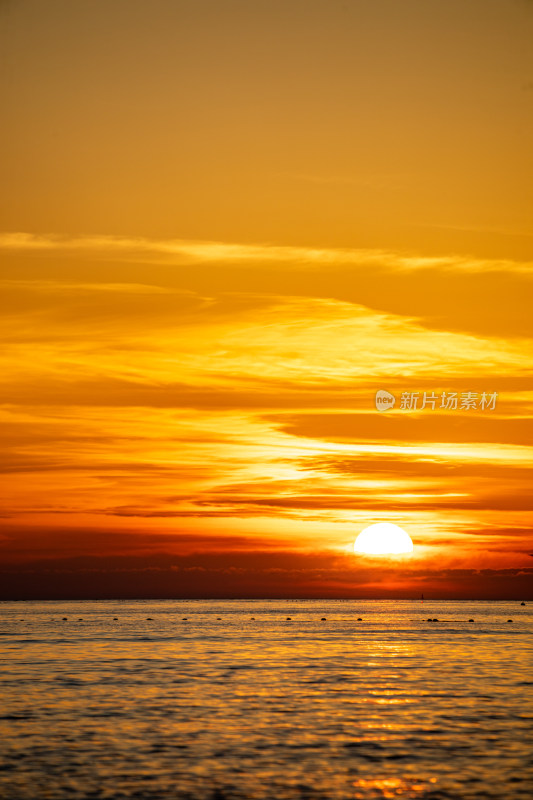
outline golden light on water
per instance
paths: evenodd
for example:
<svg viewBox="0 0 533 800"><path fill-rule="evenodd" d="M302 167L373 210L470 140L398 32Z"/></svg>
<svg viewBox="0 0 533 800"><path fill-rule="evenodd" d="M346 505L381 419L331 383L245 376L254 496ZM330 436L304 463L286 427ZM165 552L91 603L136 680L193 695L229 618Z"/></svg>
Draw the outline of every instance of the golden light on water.
<svg viewBox="0 0 533 800"><path fill-rule="evenodd" d="M363 778L354 781L353 785L356 792L355 798L364 798L368 797L370 792L372 797L393 798L405 796L413 797L417 794L427 790L427 782L421 780L390 777L374 778L369 779ZM436 778L430 778L428 783L436 783Z"/></svg>
<svg viewBox="0 0 533 800"><path fill-rule="evenodd" d="M354 544L354 552L374 555L382 555L408 553L413 551L413 543L409 535L400 527L392 523L386 522L381 522L369 526L362 531L357 538Z"/></svg>

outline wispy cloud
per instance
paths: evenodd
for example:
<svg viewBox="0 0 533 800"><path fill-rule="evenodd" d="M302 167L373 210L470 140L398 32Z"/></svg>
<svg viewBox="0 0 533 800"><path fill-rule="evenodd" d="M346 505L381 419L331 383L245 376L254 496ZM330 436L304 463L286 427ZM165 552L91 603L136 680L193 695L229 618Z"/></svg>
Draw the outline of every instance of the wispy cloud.
<svg viewBox="0 0 533 800"><path fill-rule="evenodd" d="M82 282L51 280L24 280L6 279L0 281L0 285L7 291L14 290L58 295L67 294L99 293L103 292L119 294L193 294L184 290L180 290L149 284L142 284L126 282L121 283L105 282Z"/></svg>
<svg viewBox="0 0 533 800"><path fill-rule="evenodd" d="M528 435L532 412L528 291L531 264L452 257L428 258L380 250L312 248L99 236L72 237L5 234L0 241L10 277L1 284L4 300L2 383L5 436L3 479L10 500L3 505L9 552L24 560L41 545L31 537L20 547L9 537L29 524L46 534L48 552L70 552L65 542L72 531L135 531L147 552L173 551L186 536L188 553L196 535L206 564L219 536L222 547L230 548L228 536L245 538L250 551L279 550L345 551L360 528L379 519L399 523L415 536L420 557L450 563L515 566L524 549L532 510L528 490L533 458ZM377 388L400 391L499 391L498 407L489 415L393 412L381 416L374 408ZM78 540L84 558L93 553L88 535ZM524 325L517 326L515 298L522 300ZM344 582L332 573L329 579L336 592ZM475 327L476 309L488 325ZM492 327L501 306L499 336ZM507 530L501 546L493 532Z"/></svg>
<svg viewBox="0 0 533 800"><path fill-rule="evenodd" d="M533 262L498 259L484 259L459 255L431 257L379 249L316 248L307 247L283 246L267 243L251 244L193 240L169 240L95 235L74 237L59 235L42 235L20 232L0 234L0 248L9 251L30 251L83 252L127 259L150 261L154 259L176 264L202 262L230 262L236 265L250 263L267 263L273 266L287 264L308 269L321 266L340 267L361 264L381 266L391 269L407 271L425 269L456 270L469 272L510 271L533 275Z"/></svg>

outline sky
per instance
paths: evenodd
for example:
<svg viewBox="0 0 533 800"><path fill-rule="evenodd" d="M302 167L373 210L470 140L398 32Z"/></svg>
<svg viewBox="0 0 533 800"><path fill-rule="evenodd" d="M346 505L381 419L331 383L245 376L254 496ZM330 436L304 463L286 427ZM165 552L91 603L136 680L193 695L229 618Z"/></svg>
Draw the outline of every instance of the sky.
<svg viewBox="0 0 533 800"><path fill-rule="evenodd" d="M135 597L350 597L531 598L533 419L532 343L533 257L533 3L521 0L78 0L0 0L2 197L0 201L2 486L0 545L0 598ZM384 520L404 527L415 543L412 555L374 557L353 553L353 541L364 527ZM379 412L374 398L380 389L395 395L394 408Z"/></svg>

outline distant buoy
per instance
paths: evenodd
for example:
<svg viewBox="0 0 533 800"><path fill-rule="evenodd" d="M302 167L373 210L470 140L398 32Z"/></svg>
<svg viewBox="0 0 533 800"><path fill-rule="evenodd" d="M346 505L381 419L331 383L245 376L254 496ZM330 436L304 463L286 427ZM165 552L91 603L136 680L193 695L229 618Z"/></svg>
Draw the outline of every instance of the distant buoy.
<svg viewBox="0 0 533 800"><path fill-rule="evenodd" d="M153 621L153 618L146 618L147 621Z"/></svg>
<svg viewBox="0 0 533 800"><path fill-rule="evenodd" d="M362 621L362 618L357 618L357 621Z"/></svg>
<svg viewBox="0 0 533 800"><path fill-rule="evenodd" d="M253 617L249 618L253 621L255 621L255 617Z"/></svg>
<svg viewBox="0 0 533 800"><path fill-rule="evenodd" d="M521 602L521 606L525 606L527 604L525 602Z"/></svg>
<svg viewBox="0 0 533 800"><path fill-rule="evenodd" d="M291 617L287 617L286 619L287 621L291 621Z"/></svg>
<svg viewBox="0 0 533 800"><path fill-rule="evenodd" d="M115 621L119 619L115 617L116 618L113 618Z"/></svg>
<svg viewBox="0 0 533 800"><path fill-rule="evenodd" d="M434 622L438 622L439 620L437 618L433 618L432 622L433 621Z"/></svg>
<svg viewBox="0 0 533 800"><path fill-rule="evenodd" d="M68 618L63 618L63 621L67 621Z"/></svg>
<svg viewBox="0 0 533 800"><path fill-rule="evenodd" d="M513 621L512 619L508 619L507 621L508 623L512 623Z"/></svg>
<svg viewBox="0 0 533 800"><path fill-rule="evenodd" d="M217 617L217 620L221 620L221 618L219 617Z"/></svg>
<svg viewBox="0 0 533 800"><path fill-rule="evenodd" d="M326 621L326 618L321 618L321 621Z"/></svg>
<svg viewBox="0 0 533 800"><path fill-rule="evenodd" d="M188 621L188 618L182 618L182 621Z"/></svg>
<svg viewBox="0 0 533 800"><path fill-rule="evenodd" d="M471 622L474 622L474 619L470 619L467 621Z"/></svg>

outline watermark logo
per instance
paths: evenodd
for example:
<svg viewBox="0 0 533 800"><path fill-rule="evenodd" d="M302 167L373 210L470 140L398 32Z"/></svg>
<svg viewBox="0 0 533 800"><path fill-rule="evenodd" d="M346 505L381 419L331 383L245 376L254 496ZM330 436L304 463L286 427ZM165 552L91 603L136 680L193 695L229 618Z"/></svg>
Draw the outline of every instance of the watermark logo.
<svg viewBox="0 0 533 800"><path fill-rule="evenodd" d="M384 412L389 410L393 408L395 404L396 400L395 396L389 392L385 390L377 390L375 397L375 405L378 412Z"/></svg>
<svg viewBox="0 0 533 800"><path fill-rule="evenodd" d="M442 409L446 411L460 410L467 411L475 410L486 411L491 411L495 410L498 392L465 392L461 393L444 391L438 394L431 392L420 392L402 392L400 396L399 410L413 411ZM394 407L396 398L393 394L385 390L377 390L375 397L375 408L380 412L388 411Z"/></svg>

